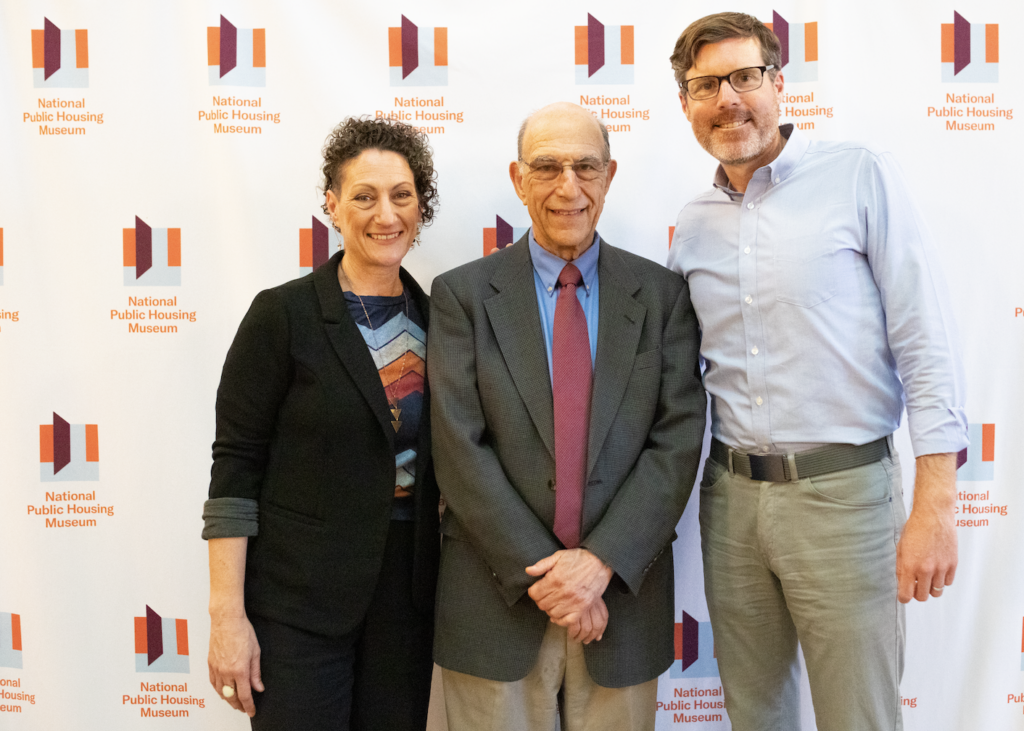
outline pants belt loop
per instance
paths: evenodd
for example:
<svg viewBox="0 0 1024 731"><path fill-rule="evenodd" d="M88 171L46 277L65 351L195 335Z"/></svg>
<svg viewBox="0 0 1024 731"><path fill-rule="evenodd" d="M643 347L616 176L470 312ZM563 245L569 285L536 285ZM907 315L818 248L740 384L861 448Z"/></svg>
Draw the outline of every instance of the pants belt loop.
<svg viewBox="0 0 1024 731"><path fill-rule="evenodd" d="M894 443L894 439L893 434L890 434L885 437L888 450L888 456L892 456L895 452Z"/></svg>
<svg viewBox="0 0 1024 731"><path fill-rule="evenodd" d="M789 474L789 481L797 481L800 479L797 468L796 461L796 457L795 453L789 452L786 456L788 464Z"/></svg>
<svg viewBox="0 0 1024 731"><path fill-rule="evenodd" d="M727 467L729 472L735 474L734 464L733 459L734 451L731 447L727 447L728 461Z"/></svg>

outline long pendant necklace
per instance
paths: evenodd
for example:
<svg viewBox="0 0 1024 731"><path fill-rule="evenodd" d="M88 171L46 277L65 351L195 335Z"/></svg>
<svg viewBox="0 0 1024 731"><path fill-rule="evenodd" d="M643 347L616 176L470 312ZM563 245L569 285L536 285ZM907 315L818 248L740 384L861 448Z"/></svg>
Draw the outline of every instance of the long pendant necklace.
<svg viewBox="0 0 1024 731"><path fill-rule="evenodd" d="M385 384L385 392L389 402L389 409L393 416L392 425L397 434L402 424L400 420L401 410L398 406L398 396L394 384L400 383L404 373L408 351L407 347L402 356L399 378L390 384ZM380 345L373 326L362 298L351 289L360 303L374 339L375 351L379 353ZM407 292L403 286L403 293L405 304L405 316L406 320L405 327L408 328L409 317L409 300ZM382 370L384 366L379 364L378 371ZM374 358L375 366L378 360ZM380 355L381 361L384 355Z"/></svg>

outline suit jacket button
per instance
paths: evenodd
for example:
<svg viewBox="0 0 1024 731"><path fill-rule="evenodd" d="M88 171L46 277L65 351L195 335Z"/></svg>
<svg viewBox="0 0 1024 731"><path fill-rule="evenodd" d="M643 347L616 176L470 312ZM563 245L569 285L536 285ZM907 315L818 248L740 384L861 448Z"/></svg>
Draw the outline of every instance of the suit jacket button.
<svg viewBox="0 0 1024 731"><path fill-rule="evenodd" d="M548 484L549 489L553 491L556 490L556 485L555 480L556 479L553 478L549 479Z"/></svg>

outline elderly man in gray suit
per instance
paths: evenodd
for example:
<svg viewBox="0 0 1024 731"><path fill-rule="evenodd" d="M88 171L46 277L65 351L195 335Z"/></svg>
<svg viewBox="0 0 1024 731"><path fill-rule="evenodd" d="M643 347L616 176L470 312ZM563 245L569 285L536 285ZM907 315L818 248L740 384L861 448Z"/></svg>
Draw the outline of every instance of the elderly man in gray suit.
<svg viewBox="0 0 1024 731"><path fill-rule="evenodd" d="M442 668L450 731L554 729L559 714L563 729L654 729L658 676L673 662L673 569L671 541L695 479L704 427L705 397L699 374L697 324L684 281L664 267L609 245L595 232L605 197L616 172L604 126L584 108L561 102L534 113L519 130L519 160L510 164L510 177L532 220L531 231L513 246L439 276L433 283L428 355L436 472L446 502L436 620L435 658Z"/></svg>

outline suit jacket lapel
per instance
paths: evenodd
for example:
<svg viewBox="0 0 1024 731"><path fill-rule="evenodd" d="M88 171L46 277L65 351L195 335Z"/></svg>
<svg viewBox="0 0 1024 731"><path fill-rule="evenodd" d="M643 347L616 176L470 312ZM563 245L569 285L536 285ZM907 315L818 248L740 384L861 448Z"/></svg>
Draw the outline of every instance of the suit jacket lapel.
<svg viewBox="0 0 1024 731"><path fill-rule="evenodd" d="M505 256L503 264L496 272L490 283L497 293L484 301L484 305L499 347L518 391L546 448L554 459L553 399L546 350L543 339L532 264L527 236L522 237Z"/></svg>
<svg viewBox="0 0 1024 731"><path fill-rule="evenodd" d="M394 449L394 432L390 410L377 369L365 341L348 311L337 276L337 268L344 252L338 252L325 264L313 273L315 288L320 304L326 334L340 360L353 379L377 418L390 444Z"/></svg>
<svg viewBox="0 0 1024 731"><path fill-rule="evenodd" d="M599 328L595 367L588 445L588 476L593 470L602 446L617 412L631 374L647 309L632 297L641 286L623 259L601 239L598 265L599 287Z"/></svg>

